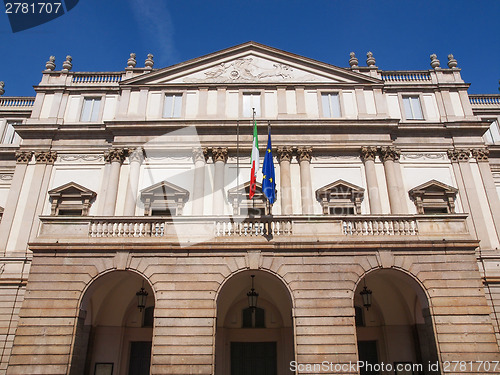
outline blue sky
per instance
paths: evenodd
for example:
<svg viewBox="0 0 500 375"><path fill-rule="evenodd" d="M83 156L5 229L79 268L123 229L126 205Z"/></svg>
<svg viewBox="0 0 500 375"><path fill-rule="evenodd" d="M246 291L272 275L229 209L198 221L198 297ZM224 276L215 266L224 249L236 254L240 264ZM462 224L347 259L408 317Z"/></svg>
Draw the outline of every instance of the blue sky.
<svg viewBox="0 0 500 375"><path fill-rule="evenodd" d="M399 69L429 69L429 55L435 52L445 68L449 52L454 54L465 81L472 84L469 93L499 93L500 65L500 0L494 0L433 0L380 0L376 1L320 0L232 0L80 0L79 4L65 15L38 27L12 34L5 11L0 12L0 81L5 81L6 96L34 95L33 87L41 80L41 72L50 55L55 55L58 70L68 53L73 57L73 71L108 71L123 70L130 52L137 53L138 66L143 66L147 53L154 53L155 69L167 66L251 40L341 67L348 67L349 52L355 51L361 65L365 65L366 51L372 51L379 67L386 70Z"/></svg>

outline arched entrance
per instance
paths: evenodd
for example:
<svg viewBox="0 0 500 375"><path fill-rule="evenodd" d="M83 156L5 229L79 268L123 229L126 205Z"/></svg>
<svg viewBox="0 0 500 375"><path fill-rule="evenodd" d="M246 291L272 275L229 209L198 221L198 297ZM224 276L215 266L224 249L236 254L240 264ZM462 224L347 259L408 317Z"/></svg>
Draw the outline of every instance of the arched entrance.
<svg viewBox="0 0 500 375"><path fill-rule="evenodd" d="M281 375L290 374L289 365L294 357L294 352L292 312L292 303L290 293L282 281L272 274L262 271L244 271L233 276L224 284L217 298L216 364L215 373L219 375L237 375L241 374L254 375ZM259 294L256 308L249 307L249 299L247 295L252 286L252 275L254 275L254 290Z"/></svg>
<svg viewBox="0 0 500 375"><path fill-rule="evenodd" d="M98 375L102 374L123 375L150 375L150 369L154 307L154 295L150 286L143 277L135 273L126 271L114 271L104 275L93 281L82 298L75 335L70 375ZM140 310L137 294L143 288L146 293L144 307Z"/></svg>
<svg viewBox="0 0 500 375"><path fill-rule="evenodd" d="M355 292L354 303L356 315L356 326L359 360L364 363L378 364L383 363L399 367L400 371L390 373L407 374L434 374L429 368L429 362L434 364L438 361L434 332L427 297L419 284L411 277L400 271L388 269L383 269L369 273L359 283ZM366 285L367 290L372 292L371 297L371 307L365 308L361 293ZM361 368L361 374L376 374L381 373L376 367Z"/></svg>

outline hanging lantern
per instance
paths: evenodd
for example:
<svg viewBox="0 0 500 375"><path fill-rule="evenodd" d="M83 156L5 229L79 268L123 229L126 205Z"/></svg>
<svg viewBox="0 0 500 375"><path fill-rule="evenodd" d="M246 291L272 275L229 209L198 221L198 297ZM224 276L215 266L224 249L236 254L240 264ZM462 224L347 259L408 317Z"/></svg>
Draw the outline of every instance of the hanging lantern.
<svg viewBox="0 0 500 375"><path fill-rule="evenodd" d="M372 291L366 287L366 282L365 280L365 285L363 289L360 293L361 296L363 301L363 305L368 311L371 306L372 300Z"/></svg>
<svg viewBox="0 0 500 375"><path fill-rule="evenodd" d="M255 309L257 306L257 302L259 294L255 291L254 286L254 279L255 275L251 275L252 280L252 284L251 289L247 294L249 307L253 309Z"/></svg>
<svg viewBox="0 0 500 375"><path fill-rule="evenodd" d="M144 308L145 308L147 299L148 293L144 288L145 287L141 287L141 289L136 293L137 299L137 305L141 313Z"/></svg>

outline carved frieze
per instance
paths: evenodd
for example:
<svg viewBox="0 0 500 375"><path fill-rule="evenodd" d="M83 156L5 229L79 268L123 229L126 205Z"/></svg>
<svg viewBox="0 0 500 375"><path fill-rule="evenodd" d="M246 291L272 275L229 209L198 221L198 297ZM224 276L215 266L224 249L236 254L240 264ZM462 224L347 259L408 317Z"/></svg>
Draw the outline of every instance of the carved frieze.
<svg viewBox="0 0 500 375"><path fill-rule="evenodd" d="M0 181L4 182L8 182L12 181L13 177L13 174L11 173L0 173Z"/></svg>
<svg viewBox="0 0 500 375"><path fill-rule="evenodd" d="M59 158L60 161L69 162L79 162L83 161L90 162L99 162L103 161L103 155L91 154L67 154L63 155L60 155Z"/></svg>
<svg viewBox="0 0 500 375"><path fill-rule="evenodd" d="M444 153L403 153L405 154L401 154L401 159L404 160L446 160L446 154Z"/></svg>

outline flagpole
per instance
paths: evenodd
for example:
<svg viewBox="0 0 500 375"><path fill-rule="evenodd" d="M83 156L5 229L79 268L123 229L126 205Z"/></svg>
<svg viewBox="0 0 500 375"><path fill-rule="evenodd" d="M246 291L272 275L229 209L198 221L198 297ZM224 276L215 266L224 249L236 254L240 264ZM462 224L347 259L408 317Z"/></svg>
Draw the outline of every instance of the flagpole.
<svg viewBox="0 0 500 375"><path fill-rule="evenodd" d="M253 128L253 127L255 123L255 109L256 108L252 107L252 130ZM252 199L252 209L255 210L255 201L256 200ZM253 145L252 146L253 148Z"/></svg>
<svg viewBox="0 0 500 375"><path fill-rule="evenodd" d="M272 213L271 208L272 210L272 205L270 203L269 199L267 199L268 215L272 215ZM270 120L268 120L268 138L270 133L271 127ZM266 151L267 153L267 150Z"/></svg>

